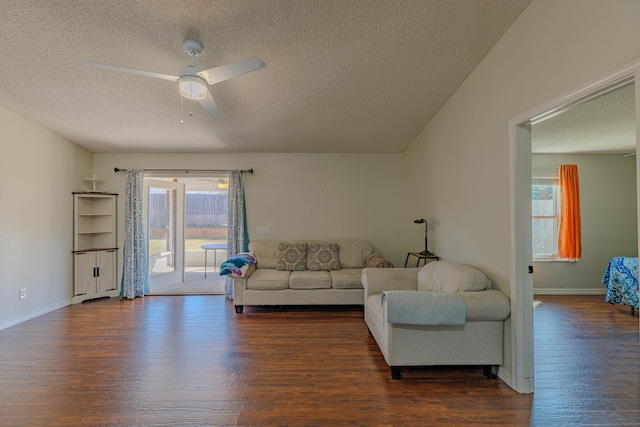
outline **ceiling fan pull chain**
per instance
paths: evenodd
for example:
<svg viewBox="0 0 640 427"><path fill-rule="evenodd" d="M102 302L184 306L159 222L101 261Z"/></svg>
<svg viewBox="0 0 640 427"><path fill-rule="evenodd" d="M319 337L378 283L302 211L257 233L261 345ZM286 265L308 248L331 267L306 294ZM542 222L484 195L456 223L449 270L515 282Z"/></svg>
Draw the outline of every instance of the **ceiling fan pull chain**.
<svg viewBox="0 0 640 427"><path fill-rule="evenodd" d="M181 106L180 117L180 123L183 124L184 124L184 97L181 96L180 99ZM191 117L193 116L193 112L191 111L189 111L189 117Z"/></svg>
<svg viewBox="0 0 640 427"><path fill-rule="evenodd" d="M181 108L180 115L180 123L183 124L184 124L183 105L183 99L184 99L181 95L180 97Z"/></svg>

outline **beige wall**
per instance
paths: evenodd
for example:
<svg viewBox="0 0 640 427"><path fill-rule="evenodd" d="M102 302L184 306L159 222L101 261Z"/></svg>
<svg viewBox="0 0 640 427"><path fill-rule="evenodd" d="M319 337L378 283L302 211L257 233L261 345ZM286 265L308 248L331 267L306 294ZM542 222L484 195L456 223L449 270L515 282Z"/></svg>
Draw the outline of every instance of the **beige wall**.
<svg viewBox="0 0 640 427"><path fill-rule="evenodd" d="M0 159L0 198L2 205L0 212L0 329L69 304L72 296L73 273L72 268L72 221L73 201L71 192L82 189L83 178L90 176L92 157L91 153L41 127L36 125L5 109L0 108L0 141L2 148ZM27 299L19 300L19 289L27 288Z"/></svg>
<svg viewBox="0 0 640 427"><path fill-rule="evenodd" d="M113 167L153 169L163 168L220 169L254 169L254 175L245 175L249 239L291 240L298 239L363 238L371 240L378 251L397 265L404 261L402 251L402 209L403 203L402 154L162 154L96 153L94 157L95 166L100 176L106 178L102 188L124 195L126 173L114 174ZM123 197L119 197L119 242L123 240ZM270 234L262 237L256 234L256 226L270 226Z"/></svg>
<svg viewBox="0 0 640 427"><path fill-rule="evenodd" d="M576 263L558 262L534 262L534 292L562 294L606 293L606 287L600 282L607 263L613 256L638 256L638 246L636 176L636 159L618 154L597 155L593 154L571 155L532 155L532 166L547 168L565 164L578 164L580 184L583 257Z"/></svg>
<svg viewBox="0 0 640 427"><path fill-rule="evenodd" d="M510 293L510 261L511 255L509 176L509 120L598 79L640 57L640 27L637 22L640 11L640 1L562 0L534 0L415 140L405 154L405 190L408 195L404 223L423 216L431 221L434 246L430 248L445 259L465 262L477 266L487 274L503 292ZM507 377L511 374L511 350L510 323L506 327L505 365L503 371ZM419 234L407 227L405 235L405 249L419 247Z"/></svg>

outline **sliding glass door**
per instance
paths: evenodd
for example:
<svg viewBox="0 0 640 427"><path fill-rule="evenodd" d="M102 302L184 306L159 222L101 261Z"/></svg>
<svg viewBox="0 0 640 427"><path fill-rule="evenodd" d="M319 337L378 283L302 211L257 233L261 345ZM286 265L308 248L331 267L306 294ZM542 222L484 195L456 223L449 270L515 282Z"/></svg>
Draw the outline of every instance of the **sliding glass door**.
<svg viewBox="0 0 640 427"><path fill-rule="evenodd" d="M184 250L185 187L183 183L161 180L144 179L145 201L145 216L147 223L149 283L152 291L156 288L168 285L184 282Z"/></svg>

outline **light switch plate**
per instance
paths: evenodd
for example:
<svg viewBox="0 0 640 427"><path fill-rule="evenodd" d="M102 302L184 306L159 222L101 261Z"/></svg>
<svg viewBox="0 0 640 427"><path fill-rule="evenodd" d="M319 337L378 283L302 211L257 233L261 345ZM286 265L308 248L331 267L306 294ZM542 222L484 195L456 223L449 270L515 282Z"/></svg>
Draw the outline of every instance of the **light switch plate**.
<svg viewBox="0 0 640 427"><path fill-rule="evenodd" d="M259 235L266 235L270 234L270 228L267 226L258 226L257 229L256 233Z"/></svg>

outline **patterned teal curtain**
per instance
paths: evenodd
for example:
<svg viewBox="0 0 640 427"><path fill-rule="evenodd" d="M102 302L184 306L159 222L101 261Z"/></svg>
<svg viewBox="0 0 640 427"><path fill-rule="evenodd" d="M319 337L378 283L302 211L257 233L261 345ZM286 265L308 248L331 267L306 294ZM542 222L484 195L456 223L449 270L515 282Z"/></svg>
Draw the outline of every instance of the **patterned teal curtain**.
<svg viewBox="0 0 640 427"><path fill-rule="evenodd" d="M229 178L229 188L228 193L229 197L228 206L228 226L227 235L228 241L227 254L227 258L230 258L241 252L248 252L249 239L246 218L246 210L244 188L244 180L241 171L237 170L231 170ZM228 275L225 284L225 296L229 299L233 299L233 281Z"/></svg>
<svg viewBox="0 0 640 427"><path fill-rule="evenodd" d="M132 299L136 297L143 297L150 292L146 251L146 242L143 209L143 186L144 170L128 170L125 200L125 234L123 256L123 271L120 297Z"/></svg>

